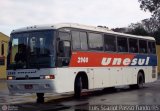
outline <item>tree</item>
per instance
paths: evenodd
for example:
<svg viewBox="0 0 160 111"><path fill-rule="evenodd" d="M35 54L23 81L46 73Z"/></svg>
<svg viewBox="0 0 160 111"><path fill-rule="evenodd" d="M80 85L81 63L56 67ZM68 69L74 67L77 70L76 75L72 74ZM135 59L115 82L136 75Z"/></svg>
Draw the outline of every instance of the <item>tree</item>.
<svg viewBox="0 0 160 111"><path fill-rule="evenodd" d="M155 13L159 10L160 6L160 0L138 0L140 3L141 10L142 8L144 11L148 10L152 13Z"/></svg>
<svg viewBox="0 0 160 111"><path fill-rule="evenodd" d="M145 11L147 11L147 10L151 12L152 13L152 17L149 19L150 23L152 23L153 28L154 26L154 31L156 28L156 30L160 29L160 0L138 0L140 3L140 8Z"/></svg>
<svg viewBox="0 0 160 111"><path fill-rule="evenodd" d="M138 0L140 3L140 7L142 10L151 12L152 14L151 18L142 20L141 22L135 23L130 24L127 28L119 28L111 29L114 31L126 33L137 35L147 36L151 36L155 37L157 44L160 44L160 0Z"/></svg>
<svg viewBox="0 0 160 111"><path fill-rule="evenodd" d="M146 31L145 27L146 26L141 23L139 23L133 24L133 23L130 25L129 26L130 31L129 29L127 33L137 35L147 36L150 34Z"/></svg>

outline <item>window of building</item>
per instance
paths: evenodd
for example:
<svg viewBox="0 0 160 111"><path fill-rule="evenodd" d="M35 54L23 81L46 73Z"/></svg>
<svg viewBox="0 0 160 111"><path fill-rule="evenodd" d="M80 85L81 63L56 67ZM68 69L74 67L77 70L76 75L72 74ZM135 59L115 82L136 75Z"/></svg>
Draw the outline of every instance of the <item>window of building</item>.
<svg viewBox="0 0 160 111"><path fill-rule="evenodd" d="M2 53L2 43L0 41L0 57Z"/></svg>
<svg viewBox="0 0 160 111"><path fill-rule="evenodd" d="M155 42L150 42L149 40L148 45L148 53L151 54L149 53L153 54L156 54L156 51Z"/></svg>
<svg viewBox="0 0 160 111"><path fill-rule="evenodd" d="M4 55L4 43L2 41L1 46L1 55Z"/></svg>
<svg viewBox="0 0 160 111"><path fill-rule="evenodd" d="M89 48L92 50L96 50L100 51L103 50L103 36L101 34L89 33L89 38L88 36L89 44Z"/></svg>
<svg viewBox="0 0 160 111"><path fill-rule="evenodd" d="M2 41L1 46L1 54L0 55L3 56L4 56L4 43ZM0 65L5 65L5 58L4 57L0 57Z"/></svg>
<svg viewBox="0 0 160 111"><path fill-rule="evenodd" d="M112 35L110 35L104 34L104 39L105 51L116 51L116 37Z"/></svg>
<svg viewBox="0 0 160 111"><path fill-rule="evenodd" d="M5 61L4 57L2 58L0 58L0 66L3 65L5 65Z"/></svg>
<svg viewBox="0 0 160 111"><path fill-rule="evenodd" d="M121 52L128 52L128 45L127 38L123 37L118 37L117 39L117 43L118 51Z"/></svg>
<svg viewBox="0 0 160 111"><path fill-rule="evenodd" d="M136 39L129 38L129 52L134 53L138 53L138 40Z"/></svg>
<svg viewBox="0 0 160 111"><path fill-rule="evenodd" d="M147 41L143 40L139 40L139 53L147 53Z"/></svg>

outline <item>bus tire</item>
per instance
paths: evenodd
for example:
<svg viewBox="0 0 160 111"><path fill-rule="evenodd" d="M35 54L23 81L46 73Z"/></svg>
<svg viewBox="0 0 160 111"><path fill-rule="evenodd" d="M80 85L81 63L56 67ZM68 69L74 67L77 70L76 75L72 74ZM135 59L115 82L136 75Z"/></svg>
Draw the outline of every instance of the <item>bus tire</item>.
<svg viewBox="0 0 160 111"><path fill-rule="evenodd" d="M37 103L44 103L44 93L36 93L37 95Z"/></svg>
<svg viewBox="0 0 160 111"><path fill-rule="evenodd" d="M76 78L75 83L74 90L74 94L75 98L80 98L81 97L82 87L82 77L80 76Z"/></svg>
<svg viewBox="0 0 160 111"><path fill-rule="evenodd" d="M139 72L138 74L137 81L137 87L138 89L143 88L144 84L144 77L142 73L143 72Z"/></svg>
<svg viewBox="0 0 160 111"><path fill-rule="evenodd" d="M144 77L142 73L143 72L139 72L137 76L137 84L131 85L129 86L134 89L139 89L143 88L144 84Z"/></svg>

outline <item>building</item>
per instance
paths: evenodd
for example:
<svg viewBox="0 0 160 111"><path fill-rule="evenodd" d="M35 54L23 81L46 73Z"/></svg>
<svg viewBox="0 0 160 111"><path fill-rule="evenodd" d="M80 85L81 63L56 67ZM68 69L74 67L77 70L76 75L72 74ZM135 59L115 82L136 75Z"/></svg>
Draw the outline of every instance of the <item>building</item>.
<svg viewBox="0 0 160 111"><path fill-rule="evenodd" d="M7 57L7 51L8 47L9 37L6 35L0 32L0 79L5 79L6 77L6 71Z"/></svg>

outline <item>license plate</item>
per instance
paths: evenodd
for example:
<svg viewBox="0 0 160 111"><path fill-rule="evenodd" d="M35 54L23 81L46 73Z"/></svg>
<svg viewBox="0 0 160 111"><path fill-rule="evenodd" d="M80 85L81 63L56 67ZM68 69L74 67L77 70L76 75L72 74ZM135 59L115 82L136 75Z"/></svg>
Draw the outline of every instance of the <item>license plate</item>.
<svg viewBox="0 0 160 111"><path fill-rule="evenodd" d="M25 85L25 87L24 85L25 89L32 89L34 87L31 85Z"/></svg>

